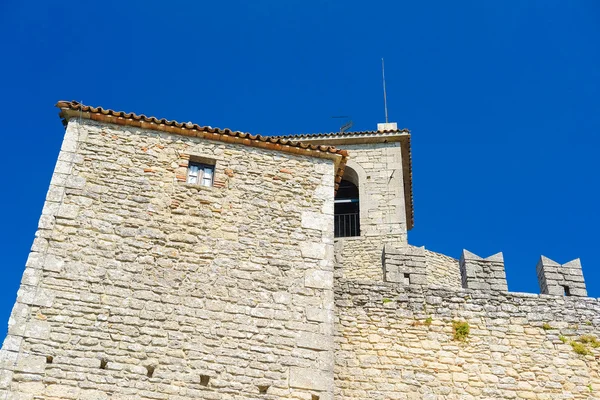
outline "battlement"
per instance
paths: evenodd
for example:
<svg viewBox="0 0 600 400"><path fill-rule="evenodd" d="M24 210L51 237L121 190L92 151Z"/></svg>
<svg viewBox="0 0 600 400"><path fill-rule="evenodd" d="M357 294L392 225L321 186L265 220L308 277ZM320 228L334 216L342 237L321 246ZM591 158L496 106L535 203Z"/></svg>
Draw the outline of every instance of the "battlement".
<svg viewBox="0 0 600 400"><path fill-rule="evenodd" d="M587 292L580 259L576 259L562 265L542 255L536 267L537 275L541 293L546 294L583 297L587 297Z"/></svg>
<svg viewBox="0 0 600 400"><path fill-rule="evenodd" d="M463 250L460 260L461 279L463 288L477 289L482 290L489 290L508 291L503 256L501 252L486 258L482 258L466 250Z"/></svg>
<svg viewBox="0 0 600 400"><path fill-rule="evenodd" d="M407 246L400 249L395 249L390 246L385 246L383 252L383 273L385 282L394 282L408 285L412 284L423 285L427 285L427 278L425 249L422 247L417 247Z"/></svg>
<svg viewBox="0 0 600 400"><path fill-rule="evenodd" d="M483 291L497 291L508 292L508 287L505 270L503 252L484 258L479 256L467 250L463 250L460 259L458 260L427 250L423 247L404 245L396 247L386 243L381 252L382 280L386 282L397 283L404 285L439 286L450 288L459 288ZM541 293L550 295L586 297L587 293L580 260L576 259L562 265L546 257L542 256L536 267Z"/></svg>

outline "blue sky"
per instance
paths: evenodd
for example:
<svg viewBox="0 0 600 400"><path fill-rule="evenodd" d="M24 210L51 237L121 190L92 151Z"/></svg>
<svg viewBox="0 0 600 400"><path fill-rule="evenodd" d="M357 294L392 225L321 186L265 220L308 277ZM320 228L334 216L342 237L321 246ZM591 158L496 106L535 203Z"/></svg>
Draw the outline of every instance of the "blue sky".
<svg viewBox="0 0 600 400"><path fill-rule="evenodd" d="M31 245L64 131L53 105L60 99L82 101L86 104L255 133L280 134L337 130L341 122L331 116L351 115L355 130L372 130L383 118L380 60L385 57L390 120L412 130L415 227L409 234L409 242L457 257L464 248L484 257L503 250L510 291L539 292L534 268L541 253L561 263L581 257L590 295L600 297L600 271L598 194L600 159L596 154L600 139L600 3L593 1L330 1L170 1L40 2L0 0L0 42L3 53L0 80L0 105L3 111L3 143L0 247L3 264L0 285L0 330L3 334Z"/></svg>

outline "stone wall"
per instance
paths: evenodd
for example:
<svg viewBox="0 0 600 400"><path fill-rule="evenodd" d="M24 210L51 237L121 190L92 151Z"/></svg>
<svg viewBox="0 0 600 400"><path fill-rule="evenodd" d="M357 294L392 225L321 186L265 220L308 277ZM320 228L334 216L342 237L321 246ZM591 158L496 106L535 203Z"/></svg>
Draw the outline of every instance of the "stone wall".
<svg viewBox="0 0 600 400"><path fill-rule="evenodd" d="M361 229L361 236L384 236L388 237L399 236L401 240L398 244L407 242L407 232L402 163L400 143L388 143L344 144L343 149L348 150L349 156L347 167L357 172L360 199Z"/></svg>
<svg viewBox="0 0 600 400"><path fill-rule="evenodd" d="M339 238L335 238L336 277L357 280L364 280L383 281L383 273L382 262L383 250L386 245L395 247L404 240L402 235L397 235L388 237L361 237Z"/></svg>
<svg viewBox="0 0 600 400"><path fill-rule="evenodd" d="M397 249L387 245L384 249L383 264L384 281L400 283L404 285L425 285L428 283L426 266L425 247L406 246Z"/></svg>
<svg viewBox="0 0 600 400"><path fill-rule="evenodd" d="M384 247L395 249L420 249L420 247L402 244L402 236L386 238L372 237L335 238L336 278L360 281L370 281L381 282L385 280L383 274L383 251ZM427 285L443 286L450 288L461 288L461 274L458 260L440 253L434 252L423 248L425 262Z"/></svg>
<svg viewBox="0 0 600 400"><path fill-rule="evenodd" d="M462 287L461 282L461 274L458 260L440 253L434 252L426 249L425 251L426 265L428 284L458 289Z"/></svg>
<svg viewBox="0 0 600 400"><path fill-rule="evenodd" d="M469 289L424 288L414 285L337 280L335 289L336 301L336 364L335 369L336 399L372 399L379 400L402 399L466 399L581 399L600 398L600 351L598 339L600 332L600 302L596 299L513 293L476 291ZM455 337L453 321L467 323L456 327L460 331L468 326L469 334Z"/></svg>
<svg viewBox="0 0 600 400"><path fill-rule="evenodd" d="M333 391L333 201L334 169L332 161L166 134L158 132L72 119L69 123L36 236L0 356L0 398L123 399L236 399L261 398L330 399ZM184 183L187 161L196 157L216 161L215 187L205 188Z"/></svg>

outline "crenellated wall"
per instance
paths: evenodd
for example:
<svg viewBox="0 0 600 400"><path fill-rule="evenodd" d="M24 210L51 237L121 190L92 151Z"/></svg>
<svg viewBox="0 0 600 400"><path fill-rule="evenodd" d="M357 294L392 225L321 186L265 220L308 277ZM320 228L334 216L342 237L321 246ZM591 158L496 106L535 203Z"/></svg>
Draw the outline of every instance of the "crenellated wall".
<svg viewBox="0 0 600 400"><path fill-rule="evenodd" d="M429 288L418 285L337 280L335 285L336 315L335 391L336 399L371 399L378 400L401 399L449 399L583 399L600 398L600 341L600 303L597 299L528 294L466 289ZM470 328L467 336L455 338L454 321L463 323L458 329Z"/></svg>

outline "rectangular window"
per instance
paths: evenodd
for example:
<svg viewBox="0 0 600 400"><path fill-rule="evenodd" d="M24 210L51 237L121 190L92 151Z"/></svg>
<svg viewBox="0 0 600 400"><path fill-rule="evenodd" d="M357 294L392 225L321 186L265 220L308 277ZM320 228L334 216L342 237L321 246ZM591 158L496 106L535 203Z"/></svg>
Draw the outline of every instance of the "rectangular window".
<svg viewBox="0 0 600 400"><path fill-rule="evenodd" d="M213 186L214 170L214 165L203 164L190 162L188 168L187 179L187 183L192 184L203 186Z"/></svg>

